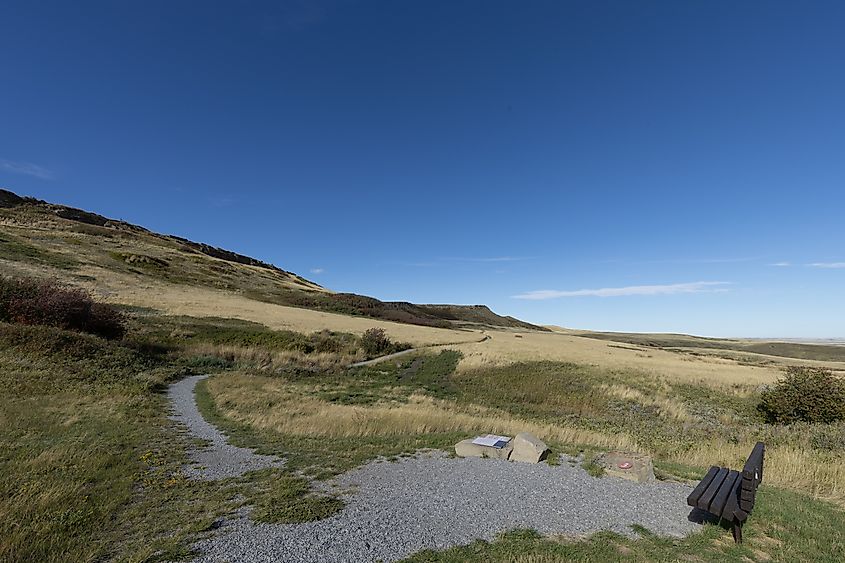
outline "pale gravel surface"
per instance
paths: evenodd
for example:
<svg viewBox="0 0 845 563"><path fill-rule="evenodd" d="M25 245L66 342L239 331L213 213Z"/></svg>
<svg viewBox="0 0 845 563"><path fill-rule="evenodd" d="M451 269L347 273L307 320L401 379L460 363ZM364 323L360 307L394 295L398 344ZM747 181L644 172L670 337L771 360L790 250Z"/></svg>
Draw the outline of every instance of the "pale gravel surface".
<svg viewBox="0 0 845 563"><path fill-rule="evenodd" d="M168 397L173 408L171 418L184 424L190 436L207 441L208 447L190 451L189 456L191 463L183 469L190 478L214 480L240 476L246 472L271 467L281 467L284 462L276 457L256 454L251 450L234 446L228 443L226 437L218 429L203 418L197 407L194 395L195 384L208 376L191 376L171 385L168 391Z"/></svg>
<svg viewBox="0 0 845 563"><path fill-rule="evenodd" d="M440 453L392 462L374 462L338 477L335 484L347 491L344 495L348 504L340 513L321 521L295 525L276 525L251 522L245 509L226 523L212 536L194 545L202 553L196 562L333 562L396 561L426 548L445 549L480 539L493 540L498 533L519 528L532 528L542 533L581 536L605 529L632 536L632 524L639 524L658 534L680 537L694 531L699 525L690 521L686 498L693 487L675 483L640 484L609 478L594 479L578 466L535 465L477 458L451 459Z"/></svg>
<svg viewBox="0 0 845 563"><path fill-rule="evenodd" d="M445 549L479 539L492 540L501 532L528 527L546 534L581 536L605 529L632 536L631 525L638 524L657 534L681 537L700 527L691 521L686 499L693 487L677 483L640 484L611 478L593 478L577 465L528 464L477 458L453 459L440 452L429 452L395 462L375 461L337 477L332 484L348 503L341 512L322 521L290 525L255 523L248 518L249 508L241 509L211 534L194 545L199 554L195 562L337 562L396 561L424 549ZM192 377L173 385L168 392L179 420L185 423L193 435L212 441L210 449L198 458L206 468L201 474L205 479L238 475L249 470L281 465L279 460L229 445L222 434L201 418L193 399L193 387L202 377Z"/></svg>

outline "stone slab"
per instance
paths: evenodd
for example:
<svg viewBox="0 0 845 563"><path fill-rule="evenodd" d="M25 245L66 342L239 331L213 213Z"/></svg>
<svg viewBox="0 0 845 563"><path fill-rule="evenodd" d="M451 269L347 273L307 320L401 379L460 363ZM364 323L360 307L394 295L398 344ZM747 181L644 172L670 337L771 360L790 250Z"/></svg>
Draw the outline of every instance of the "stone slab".
<svg viewBox="0 0 845 563"><path fill-rule="evenodd" d="M528 463L538 463L546 458L550 451L547 445L542 441L531 433L524 432L518 434L511 442L513 445L513 451L510 456L510 461L518 461Z"/></svg>
<svg viewBox="0 0 845 563"><path fill-rule="evenodd" d="M604 469L607 475L642 483L655 482L655 478L652 459L648 455L635 452L611 451L600 455L596 458L595 462Z"/></svg>
<svg viewBox="0 0 845 563"><path fill-rule="evenodd" d="M455 445L455 452L458 457L476 457L508 460L513 449L513 440L503 447L497 448L475 444L471 438L460 442Z"/></svg>

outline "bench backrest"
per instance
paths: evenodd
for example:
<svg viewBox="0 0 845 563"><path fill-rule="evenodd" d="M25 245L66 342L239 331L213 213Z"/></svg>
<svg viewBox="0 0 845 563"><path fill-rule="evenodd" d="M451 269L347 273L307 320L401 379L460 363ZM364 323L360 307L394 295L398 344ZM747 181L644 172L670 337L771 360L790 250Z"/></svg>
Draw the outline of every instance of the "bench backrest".
<svg viewBox="0 0 845 563"><path fill-rule="evenodd" d="M756 491L763 478L764 453L765 447L762 442L758 442L753 449L742 470L742 479L739 506L746 512L750 513L754 505L756 495Z"/></svg>

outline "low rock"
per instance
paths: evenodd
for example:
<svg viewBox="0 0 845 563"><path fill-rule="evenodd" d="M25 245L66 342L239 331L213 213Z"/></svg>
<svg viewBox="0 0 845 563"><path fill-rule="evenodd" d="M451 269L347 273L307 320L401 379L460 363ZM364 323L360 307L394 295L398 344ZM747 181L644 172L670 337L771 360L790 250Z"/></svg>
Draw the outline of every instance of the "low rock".
<svg viewBox="0 0 845 563"><path fill-rule="evenodd" d="M486 458L507 460L513 450L513 440L501 448L496 448L489 446L484 446L473 443L473 439L468 439L460 442L455 445L455 452L458 457L479 457Z"/></svg>
<svg viewBox="0 0 845 563"><path fill-rule="evenodd" d="M654 473L653 464L651 457L647 455L634 452L612 451L600 455L596 458L595 463L603 468L607 475L621 478L641 483L647 483L656 481Z"/></svg>
<svg viewBox="0 0 845 563"><path fill-rule="evenodd" d="M517 461L529 463L538 463L546 458L550 451L547 445L533 434L526 432L517 434L511 442L513 445L513 450L509 459L512 461Z"/></svg>

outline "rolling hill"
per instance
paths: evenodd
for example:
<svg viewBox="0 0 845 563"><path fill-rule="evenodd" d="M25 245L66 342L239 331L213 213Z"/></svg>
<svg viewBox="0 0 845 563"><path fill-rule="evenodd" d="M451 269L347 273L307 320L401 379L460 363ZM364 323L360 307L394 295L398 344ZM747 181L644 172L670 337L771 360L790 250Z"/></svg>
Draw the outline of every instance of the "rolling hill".
<svg viewBox="0 0 845 563"><path fill-rule="evenodd" d="M484 305L420 305L407 302L386 302L372 297L331 291L310 280L266 262L221 248L175 236L156 233L140 226L102 216L96 213L18 195L10 191L0 189L0 273L19 276L56 277L65 282L86 287L105 298L118 297L134 286L181 288L201 288L269 304L439 328L470 328L499 327L544 331L548 330L510 317L498 315Z"/></svg>

